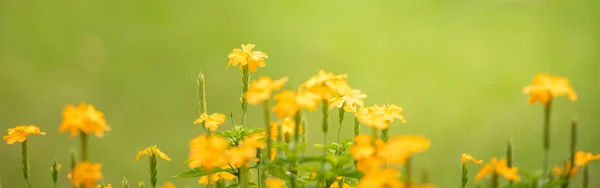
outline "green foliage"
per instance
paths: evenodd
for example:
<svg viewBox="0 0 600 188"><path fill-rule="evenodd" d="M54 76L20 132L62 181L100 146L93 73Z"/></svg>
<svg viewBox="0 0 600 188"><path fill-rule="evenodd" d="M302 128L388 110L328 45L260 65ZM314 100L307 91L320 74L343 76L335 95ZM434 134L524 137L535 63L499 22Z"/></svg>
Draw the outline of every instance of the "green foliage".
<svg viewBox="0 0 600 188"><path fill-rule="evenodd" d="M223 169L224 168L215 167L215 168L209 171L202 168L198 168L190 169L177 175L176 175L172 177L179 178L195 178L211 174L219 172L229 172L233 174L236 173L233 169L229 168Z"/></svg>
<svg viewBox="0 0 600 188"><path fill-rule="evenodd" d="M264 131L264 129L258 128L250 128L244 127L240 125L234 125L232 129L227 130L223 130L217 131L213 133L222 137L229 141L230 145L232 146L236 146L240 145L244 137L257 133L265 132Z"/></svg>

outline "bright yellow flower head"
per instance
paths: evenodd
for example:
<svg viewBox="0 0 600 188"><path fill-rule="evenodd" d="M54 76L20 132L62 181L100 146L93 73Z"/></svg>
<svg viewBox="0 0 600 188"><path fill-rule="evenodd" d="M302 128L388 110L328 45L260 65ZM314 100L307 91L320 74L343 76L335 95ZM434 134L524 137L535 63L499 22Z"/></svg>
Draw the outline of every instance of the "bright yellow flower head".
<svg viewBox="0 0 600 188"><path fill-rule="evenodd" d="M571 168L571 163L569 160L566 164L560 167L556 166L553 168L552 173L556 176L563 177L567 175L568 172L568 177L572 177L575 176L578 170L576 167ZM569 171L570 168L570 173Z"/></svg>
<svg viewBox="0 0 600 188"><path fill-rule="evenodd" d="M226 140L216 135L209 136L203 135L190 140L190 152L188 162L188 168L194 168L201 167L207 170L211 170L215 167L220 166L225 163L224 158L224 154L229 144Z"/></svg>
<svg viewBox="0 0 600 188"><path fill-rule="evenodd" d="M228 164L236 168L239 168L243 166L247 166L246 167L250 165L250 161L258 161L257 157L256 159L256 155L257 149L251 144L242 144L241 146L235 147L230 148L226 151L225 158Z"/></svg>
<svg viewBox="0 0 600 188"><path fill-rule="evenodd" d="M289 117L285 117L282 122L281 125L282 134L285 135L294 135L295 133L296 123L293 119ZM300 126L299 129L299 130L300 135L303 131L302 126Z"/></svg>
<svg viewBox="0 0 600 188"><path fill-rule="evenodd" d="M421 188L436 188L436 186L430 183L426 183L422 185L421 184Z"/></svg>
<svg viewBox="0 0 600 188"><path fill-rule="evenodd" d="M236 176L228 172L221 172L217 173L214 173L210 175L206 175L201 177L198 181L199 184L202 184L206 185L210 184L214 184L219 180L223 179L224 180L232 180L236 178Z"/></svg>
<svg viewBox="0 0 600 188"><path fill-rule="evenodd" d="M272 108L272 109L277 115L280 118L295 116L299 109L299 107L296 101L296 93L292 91L286 90L280 93L275 95L274 99L278 101Z"/></svg>
<svg viewBox="0 0 600 188"><path fill-rule="evenodd" d="M340 95L344 93L349 92L351 89L348 84L346 80L347 76L346 74L336 75L332 73L326 72L324 70L320 70L319 73L303 83L302 87L306 88L308 92L314 93L320 96L320 100L328 100L336 95Z"/></svg>
<svg viewBox="0 0 600 188"><path fill-rule="evenodd" d="M283 85L288 81L288 77L284 77L278 80L271 80L271 78L267 76L260 76L259 79L250 83L248 90L245 94L249 104L253 104L254 105L258 104L263 101L270 99L272 91L279 90L283 87Z"/></svg>
<svg viewBox="0 0 600 188"><path fill-rule="evenodd" d="M168 182L168 181L164 183L165 184L160 187L162 188L177 188L172 182Z"/></svg>
<svg viewBox="0 0 600 188"><path fill-rule="evenodd" d="M197 124L204 123L204 126L209 129L213 131L215 131L218 129L219 125L223 124L225 122L226 116L223 114L217 113L213 113L213 114L209 116L207 113L202 113L199 118L197 118L194 122L194 124Z"/></svg>
<svg viewBox="0 0 600 188"><path fill-rule="evenodd" d="M520 181L520 176L516 173L518 172L518 168L514 167L512 168L508 168L506 159L499 160L495 158L492 158L490 162L484 165L477 174L476 173L475 179L479 180L486 176L488 174L493 174L495 173L499 175L504 177L507 180Z"/></svg>
<svg viewBox="0 0 600 188"><path fill-rule="evenodd" d="M404 186L402 182L398 179L399 171L395 169L389 168L387 169L383 169L370 172L365 174L361 179L359 184L356 188L385 188L383 187L390 188L404 188Z"/></svg>
<svg viewBox="0 0 600 188"><path fill-rule="evenodd" d="M380 109L382 109L382 108L376 105L371 107L365 108L361 108L357 114L356 115L356 116L360 122L361 123L370 127L373 127L378 129L381 130L389 128L389 123L390 123L385 117Z"/></svg>
<svg viewBox="0 0 600 188"><path fill-rule="evenodd" d="M99 184L95 187L98 188L112 188L112 186L113 185L109 184L105 186L101 186L103 185Z"/></svg>
<svg viewBox="0 0 600 188"><path fill-rule="evenodd" d="M145 154L151 157L156 155L163 159L167 161L171 161L171 159L164 153L159 150L156 145L153 145L143 150L139 151L136 157L135 161L137 162L141 156Z"/></svg>
<svg viewBox="0 0 600 188"><path fill-rule="evenodd" d="M276 178L269 178L266 183L266 187L269 188L284 188L285 186L284 182L280 179Z"/></svg>
<svg viewBox="0 0 600 188"><path fill-rule="evenodd" d="M259 51L251 51L256 46L253 44L249 44L245 45L241 45L242 49L235 48L228 56L229 57L229 61L227 66L236 66L240 63L240 70L244 66L248 66L249 72L256 72L259 66L264 67L266 66L264 58L268 58L267 54L263 52Z"/></svg>
<svg viewBox="0 0 600 188"><path fill-rule="evenodd" d="M596 160L600 160L600 154L593 155L591 152L577 151L575 154L575 165L578 166L583 166L587 165L589 161Z"/></svg>
<svg viewBox="0 0 600 188"><path fill-rule="evenodd" d="M82 102L79 106L67 105L62 113L63 117L63 120L59 128L59 132L66 132L68 131L71 136L76 136L80 132L87 134L94 133L98 137L103 137L104 132L111 130L107 125L104 115L102 112L96 110L94 106Z"/></svg>
<svg viewBox="0 0 600 188"><path fill-rule="evenodd" d="M390 122L393 122L395 118L396 119L399 119L402 123L406 123L406 121L404 118L402 114L403 108L399 106L393 104L389 104L384 106L379 110L381 110L385 119Z"/></svg>
<svg viewBox="0 0 600 188"><path fill-rule="evenodd" d="M260 133L255 133L247 136L243 139L242 144L242 145L259 149L263 148L265 145L265 141L262 139L266 137L266 133L264 132L258 132Z"/></svg>
<svg viewBox="0 0 600 188"><path fill-rule="evenodd" d="M101 171L102 165L98 163L92 163L88 161L86 161L78 163L71 173L68 174L68 176L71 180L72 181L72 185L77 186L81 186L84 188L92 188L97 182L103 178L103 175Z"/></svg>
<svg viewBox="0 0 600 188"><path fill-rule="evenodd" d="M425 151L430 147L430 143L427 139L422 136L396 136L391 138L385 146L379 150L379 155L384 158L385 158L388 163L400 165L404 164L408 158L412 156L413 154Z"/></svg>
<svg viewBox="0 0 600 188"><path fill-rule="evenodd" d="M556 97L564 95L567 95L569 99L573 101L577 100L577 95L573 89L570 85L568 79L563 77L553 76L547 75L549 74L540 73L533 78L531 84L527 86L523 89L523 92L530 95L528 101L530 104L534 104L535 102L539 101L545 106L551 101L552 97Z"/></svg>
<svg viewBox="0 0 600 188"><path fill-rule="evenodd" d="M354 137L354 144L349 150L349 151L352 155L355 161L356 160L360 160L374 156L377 149L373 144L373 137L368 135L359 135ZM382 142L381 140L377 139L376 142Z"/></svg>
<svg viewBox="0 0 600 188"><path fill-rule="evenodd" d="M358 111L358 108L362 107L364 104L364 100L367 96L366 94L362 94L360 90L352 90L350 91L345 93L341 95L329 99L329 105L331 109L335 107L340 108L344 107L343 108L345 111L350 112L354 112L354 113Z"/></svg>
<svg viewBox="0 0 600 188"><path fill-rule="evenodd" d="M461 157L461 163L463 164L467 164L468 161L472 161L476 164L480 164L484 161L483 160L479 160L475 158L471 155L469 154L463 153Z"/></svg>
<svg viewBox="0 0 600 188"><path fill-rule="evenodd" d="M17 126L13 128L9 128L8 131L8 135L4 136L3 137L7 144L12 144L16 142L25 142L29 134L40 135L45 135L45 132L41 132L39 128L33 125L23 125L21 126Z"/></svg>
<svg viewBox="0 0 600 188"><path fill-rule="evenodd" d="M319 95L312 92L309 92L305 91L301 88L299 88L297 93L296 96L296 102L299 109L306 109L311 111L315 111L316 110L318 105L321 101L321 99Z"/></svg>
<svg viewBox="0 0 600 188"><path fill-rule="evenodd" d="M270 122L271 135L271 139L277 140L278 138L277 139L278 134L279 130L278 132L279 123L277 122Z"/></svg>
<svg viewBox="0 0 600 188"><path fill-rule="evenodd" d="M380 170L383 165L387 163L386 162L384 158L379 157L375 156L371 156L371 157L360 159L362 160L358 160L356 168L360 171L364 173L371 173L369 172Z"/></svg>

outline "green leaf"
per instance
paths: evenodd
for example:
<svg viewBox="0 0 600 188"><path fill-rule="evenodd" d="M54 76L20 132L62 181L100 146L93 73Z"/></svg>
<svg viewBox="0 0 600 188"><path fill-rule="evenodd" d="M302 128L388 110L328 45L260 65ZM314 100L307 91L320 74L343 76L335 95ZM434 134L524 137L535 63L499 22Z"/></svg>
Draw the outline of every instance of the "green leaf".
<svg viewBox="0 0 600 188"><path fill-rule="evenodd" d="M217 167L216 168L210 171L206 170L202 168L197 168L186 171L172 177L179 178L190 178L199 177L210 174L218 172L222 172L230 170L228 169L224 169Z"/></svg>

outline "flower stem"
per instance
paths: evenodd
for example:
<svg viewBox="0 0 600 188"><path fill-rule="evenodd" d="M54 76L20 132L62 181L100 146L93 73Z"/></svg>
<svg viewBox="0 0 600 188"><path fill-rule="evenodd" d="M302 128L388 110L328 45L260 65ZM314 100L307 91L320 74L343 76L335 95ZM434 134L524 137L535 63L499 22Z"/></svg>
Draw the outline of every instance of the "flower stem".
<svg viewBox="0 0 600 188"><path fill-rule="evenodd" d="M72 148L71 147L70 156L70 167L71 171L73 171L77 164L77 156L76 156L77 154L76 149ZM74 178L72 177L76 175L75 174L74 174L73 173L71 178ZM76 188L76 186L74 185L71 187Z"/></svg>
<svg viewBox="0 0 600 188"><path fill-rule="evenodd" d="M354 136L358 136L360 134L360 130L358 118L357 119L356 115L355 113L354 120Z"/></svg>
<svg viewBox="0 0 600 188"><path fill-rule="evenodd" d="M29 188L31 188L31 184L29 178L29 172L30 168L28 155L28 151L27 140L26 140L22 142L22 153L21 151L22 156L23 172L24 178L26 181Z"/></svg>
<svg viewBox="0 0 600 188"><path fill-rule="evenodd" d="M88 135L82 131L83 132L80 132L81 149L82 161L87 161L88 159Z"/></svg>
<svg viewBox="0 0 600 188"><path fill-rule="evenodd" d="M272 140L272 132L270 124L270 117L269 104L269 100L265 100L264 103L264 108L265 122L267 137L266 142L267 140L267 159L271 156Z"/></svg>
<svg viewBox="0 0 600 188"><path fill-rule="evenodd" d="M249 84L249 76L248 65L243 65L245 66L242 66L242 107L242 116L241 125L244 126L245 126L246 120L246 114L248 105L247 100L245 96L246 91L247 92Z"/></svg>
<svg viewBox="0 0 600 188"><path fill-rule="evenodd" d="M582 188L588 188L589 182L589 169L587 163L584 167L583 172L583 177Z"/></svg>
<svg viewBox="0 0 600 188"><path fill-rule="evenodd" d="M149 160L150 170L149 175L150 173L150 181L152 188L154 188L156 187L157 179L157 161L156 154L151 154L153 155L149 155Z"/></svg>
<svg viewBox="0 0 600 188"><path fill-rule="evenodd" d="M385 142L387 142L389 139L389 127L387 128L382 130L381 139Z"/></svg>
<svg viewBox="0 0 600 188"><path fill-rule="evenodd" d="M543 171L542 178L543 176L543 181L547 180L548 176L548 161L550 145L550 121L551 113L552 99L550 99L547 104L544 110L544 114L543 135L543 147L544 151L543 166Z"/></svg>
<svg viewBox="0 0 600 188"><path fill-rule="evenodd" d="M411 187L412 178L411 174L412 176L411 170L412 172L412 159L413 157L411 156L406 159L405 167L406 173L405 171L406 175L405 187Z"/></svg>
<svg viewBox="0 0 600 188"><path fill-rule="evenodd" d="M294 128L294 142L295 147L297 147L300 141L300 135L301 137L300 129L302 125L301 124L301 112L299 109L294 118L294 121L296 125Z"/></svg>
<svg viewBox="0 0 600 188"><path fill-rule="evenodd" d="M565 173L564 178L563 176L564 182L561 188L567 188L570 182L570 176L569 178L570 173L574 167L575 157L575 153L577 142L577 122L574 118L571 123L571 135L569 152L570 156L570 163L567 164L569 164L567 173Z"/></svg>
<svg viewBox="0 0 600 188"><path fill-rule="evenodd" d="M461 184L461 188L465 188L468 181L468 169L466 167L466 163L462 163L461 168L462 173Z"/></svg>
<svg viewBox="0 0 600 188"><path fill-rule="evenodd" d="M494 172L492 175L491 182L491 188L498 188L499 184L499 176L498 174Z"/></svg>
<svg viewBox="0 0 600 188"><path fill-rule="evenodd" d="M513 154L513 149L512 140L510 140L507 142L506 151L507 167L512 168L513 166L514 161ZM513 182L512 180L508 180L509 186L512 186Z"/></svg>
<svg viewBox="0 0 600 188"><path fill-rule="evenodd" d="M328 121L329 117L329 112L328 101L326 100L322 100L322 130L325 135L328 131L328 127L329 123Z"/></svg>
<svg viewBox="0 0 600 188"><path fill-rule="evenodd" d="M205 83L204 76L202 72L199 72L198 77L197 84L198 88L197 90L198 94L198 99L199 115L201 115L204 113L206 113L207 107L205 89ZM202 122L201 126L207 134L211 134L209 132L210 130L205 127L205 122Z"/></svg>
<svg viewBox="0 0 600 188"><path fill-rule="evenodd" d="M339 127L337 137L337 143L341 142L340 141L340 138L342 129L342 125L344 118L345 112L343 106L344 108L344 103L341 108L340 106L338 113L339 121Z"/></svg>

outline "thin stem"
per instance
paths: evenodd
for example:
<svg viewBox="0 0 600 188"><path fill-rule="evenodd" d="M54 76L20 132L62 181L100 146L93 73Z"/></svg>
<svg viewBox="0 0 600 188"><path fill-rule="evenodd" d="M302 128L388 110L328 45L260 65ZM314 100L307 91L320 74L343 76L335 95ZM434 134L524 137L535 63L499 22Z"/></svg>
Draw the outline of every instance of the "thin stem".
<svg viewBox="0 0 600 188"><path fill-rule="evenodd" d="M512 140L510 140L507 142L506 153L507 163L507 167L512 168L513 166L514 161L513 152ZM511 180L509 180L509 186L513 184L513 181Z"/></svg>
<svg viewBox="0 0 600 188"><path fill-rule="evenodd" d="M339 122L339 127L337 137L337 143L340 143L340 138L342 129L342 125L344 118L345 113L344 108L345 103L344 105L343 103L342 107L339 108L338 115L339 120L338 124Z"/></svg>
<svg viewBox="0 0 600 188"><path fill-rule="evenodd" d="M29 188L31 188L31 184L29 178L29 173L30 167L29 162L28 151L27 140L26 140L22 142L22 158L23 170L23 174Z"/></svg>
<svg viewBox="0 0 600 188"><path fill-rule="evenodd" d="M87 161L88 159L88 135L82 131L81 130L80 135L81 149L82 157L82 161Z"/></svg>
<svg viewBox="0 0 600 188"><path fill-rule="evenodd" d="M589 182L589 169L587 163L584 167L583 172L583 177L582 188L588 188Z"/></svg>
<svg viewBox="0 0 600 188"><path fill-rule="evenodd" d="M465 188L468 181L468 169L466 167L466 163L462 163L461 168L462 173L461 184L461 188Z"/></svg>
<svg viewBox="0 0 600 188"><path fill-rule="evenodd" d="M405 187L411 187L412 177L412 172L411 174L412 168L412 156L406 159L405 167L406 173L405 171L406 175Z"/></svg>
<svg viewBox="0 0 600 188"><path fill-rule="evenodd" d="M152 154L151 156L149 155L150 173L150 181L152 188L155 188L157 183L157 163L156 154Z"/></svg>
<svg viewBox="0 0 600 188"><path fill-rule="evenodd" d="M299 143L301 134L300 131L302 129L300 129L302 125L301 124L301 112L302 111L298 110L294 118L295 124L296 126L294 128L294 144L296 147Z"/></svg>
<svg viewBox="0 0 600 188"><path fill-rule="evenodd" d="M322 99L322 130L325 135L328 131L328 127L329 123L328 121L329 117L329 112L328 101L324 99L323 101Z"/></svg>
<svg viewBox="0 0 600 188"><path fill-rule="evenodd" d="M354 120L354 136L358 136L360 134L360 130L359 121L355 113Z"/></svg>
<svg viewBox="0 0 600 188"><path fill-rule="evenodd" d="M205 89L205 83L204 76L202 72L199 72L197 82L198 90L197 88L198 102L199 113L200 117L203 113L206 113L207 107ZM205 127L205 122L202 122L201 125L205 132L210 135L210 130Z"/></svg>
<svg viewBox="0 0 600 188"><path fill-rule="evenodd" d="M271 153L272 143L272 132L270 124L270 117L269 100L265 100L264 103L264 107L265 123L267 135L267 158L270 158L272 151Z"/></svg>
<svg viewBox="0 0 600 188"><path fill-rule="evenodd" d="M499 184L499 176L498 174L494 172L492 175L491 182L491 188L498 188Z"/></svg>
<svg viewBox="0 0 600 188"><path fill-rule="evenodd" d="M571 123L571 135L569 152L570 156L570 160L568 163L568 170L563 177L564 181L562 188L567 188L570 182L570 176L569 178L570 173L574 167L575 157L575 153L577 142L577 122L574 118Z"/></svg>
<svg viewBox="0 0 600 188"><path fill-rule="evenodd" d="M550 121L551 113L552 99L550 99L545 107L544 111L543 138L544 143L543 147L544 151L543 166L543 172L542 176L544 180L545 181L548 177L548 161L550 145Z"/></svg>
<svg viewBox="0 0 600 188"><path fill-rule="evenodd" d="M242 98L241 96L242 102L242 116L241 125L244 126L245 126L246 120L246 114L248 105L247 100L245 96L245 94L248 90L249 82L249 76L248 65L244 65L243 67L242 65Z"/></svg>

